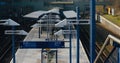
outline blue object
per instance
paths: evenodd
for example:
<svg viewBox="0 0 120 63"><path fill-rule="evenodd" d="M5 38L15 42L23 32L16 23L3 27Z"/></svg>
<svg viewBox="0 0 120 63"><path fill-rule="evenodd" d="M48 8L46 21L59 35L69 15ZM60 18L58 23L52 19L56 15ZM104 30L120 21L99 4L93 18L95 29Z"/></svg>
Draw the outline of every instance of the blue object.
<svg viewBox="0 0 120 63"><path fill-rule="evenodd" d="M95 27L96 29L95 20L95 0L90 0L90 63L94 63L95 57Z"/></svg>
<svg viewBox="0 0 120 63"><path fill-rule="evenodd" d="M16 63L15 52L15 36L16 35L12 34L12 53L13 63ZM15 28L16 27L12 26L12 30L15 30Z"/></svg>
<svg viewBox="0 0 120 63"><path fill-rule="evenodd" d="M77 61L76 59L77 63L79 63L79 59L80 47L79 49L80 45L79 41L80 37L80 27L78 23L77 26ZM80 18L80 15L79 17L80 13L79 7L76 7L77 16L77 20L81 19Z"/></svg>
<svg viewBox="0 0 120 63"><path fill-rule="evenodd" d="M120 48L118 48L118 60L117 58L118 62L116 63L120 63Z"/></svg>
<svg viewBox="0 0 120 63"><path fill-rule="evenodd" d="M118 42L113 42L113 46L118 47L120 47L120 44L116 43Z"/></svg>
<svg viewBox="0 0 120 63"><path fill-rule="evenodd" d="M117 46L118 50L118 56L117 63L120 63L120 44L116 43L118 42L113 42L113 45L115 49Z"/></svg>
<svg viewBox="0 0 120 63"><path fill-rule="evenodd" d="M0 5L5 5L7 3L5 2L0 2Z"/></svg>
<svg viewBox="0 0 120 63"><path fill-rule="evenodd" d="M20 43L20 48L65 48L64 43L64 41L25 41Z"/></svg>
<svg viewBox="0 0 120 63"><path fill-rule="evenodd" d="M69 35L69 40L70 42L69 47L70 45L69 52L69 59L70 63L72 63L72 34L71 29L71 25L69 25L70 34Z"/></svg>

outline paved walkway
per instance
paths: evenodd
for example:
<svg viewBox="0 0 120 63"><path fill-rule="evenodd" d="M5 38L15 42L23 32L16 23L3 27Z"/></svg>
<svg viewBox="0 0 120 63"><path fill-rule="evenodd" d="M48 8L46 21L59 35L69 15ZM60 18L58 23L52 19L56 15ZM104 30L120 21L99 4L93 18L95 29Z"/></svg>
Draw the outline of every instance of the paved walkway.
<svg viewBox="0 0 120 63"><path fill-rule="evenodd" d="M16 63L41 63L41 49L18 49L16 53ZM24 40L25 41L44 41L47 35L46 32L43 32L42 36L41 34L41 38L38 38L38 28L33 28L29 33ZM69 48L64 48L62 49L55 49L53 50L58 50L58 63L69 63ZM80 63L89 63L89 61L84 49L81 43L80 44ZM73 62L71 63L76 63L76 39L74 39L76 38L72 39L72 60ZM67 42L65 42L65 47L69 47L69 43ZM68 41L66 40L70 40L68 39L64 39L64 40ZM11 62L9 63L12 63L12 59ZM61 39L62 40L63 40L63 38ZM53 63L55 62L50 62Z"/></svg>

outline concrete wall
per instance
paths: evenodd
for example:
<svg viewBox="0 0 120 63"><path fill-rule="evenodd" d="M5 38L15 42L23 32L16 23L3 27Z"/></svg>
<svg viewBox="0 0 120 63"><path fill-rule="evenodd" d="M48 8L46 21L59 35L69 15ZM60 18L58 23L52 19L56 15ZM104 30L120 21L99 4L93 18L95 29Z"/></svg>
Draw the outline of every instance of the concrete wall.
<svg viewBox="0 0 120 63"><path fill-rule="evenodd" d="M105 18L101 16L100 17L100 22L103 26L111 31L117 35L119 35L120 37L120 27L114 24Z"/></svg>

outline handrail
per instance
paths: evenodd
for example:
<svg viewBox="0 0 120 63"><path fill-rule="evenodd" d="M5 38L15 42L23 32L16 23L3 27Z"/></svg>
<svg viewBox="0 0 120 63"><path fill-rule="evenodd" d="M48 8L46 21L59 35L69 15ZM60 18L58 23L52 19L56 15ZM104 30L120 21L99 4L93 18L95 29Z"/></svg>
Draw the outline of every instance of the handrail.
<svg viewBox="0 0 120 63"><path fill-rule="evenodd" d="M120 44L120 39L117 38L111 35L108 36L108 37L117 43Z"/></svg>
<svg viewBox="0 0 120 63"><path fill-rule="evenodd" d="M104 43L97 56L94 62L95 63L96 63L100 56L104 50L106 46L109 42L110 39L110 43L116 42L116 43L120 44L120 39L118 39L118 38L114 36L109 34Z"/></svg>

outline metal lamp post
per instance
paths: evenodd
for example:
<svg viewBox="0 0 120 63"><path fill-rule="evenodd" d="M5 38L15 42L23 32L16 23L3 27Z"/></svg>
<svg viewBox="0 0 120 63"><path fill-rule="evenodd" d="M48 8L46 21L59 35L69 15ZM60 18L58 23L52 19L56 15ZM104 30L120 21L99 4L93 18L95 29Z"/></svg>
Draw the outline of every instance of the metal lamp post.
<svg viewBox="0 0 120 63"><path fill-rule="evenodd" d="M5 20L0 20L0 21L4 21L6 23L2 23L1 25L8 26L12 26L12 30L15 30L15 26L18 26L21 25L17 23L11 19L3 19ZM16 63L15 54L15 46L14 48L15 44L14 39L14 35L12 35L12 53L13 63Z"/></svg>
<svg viewBox="0 0 120 63"><path fill-rule="evenodd" d="M15 52L15 40L14 42L15 39L14 34L21 35L28 35L26 34L28 33L23 30L15 30L15 26L19 26L21 25L11 19L3 19L5 20L0 20L1 21L5 22L4 23L0 23L0 25L8 26L12 26L12 30L7 30L6 29L5 34L12 34L12 53L13 63L16 63Z"/></svg>
<svg viewBox="0 0 120 63"><path fill-rule="evenodd" d="M94 63L95 55L95 26L96 28L95 23L95 0L90 0L90 63Z"/></svg>
<svg viewBox="0 0 120 63"><path fill-rule="evenodd" d="M79 63L79 57L80 53L79 55L80 51L80 47L79 49L80 45L79 41L80 37L80 33L79 35L80 28L79 25L79 21L77 21L78 25L77 23L77 61L76 59L77 62L75 63ZM79 14L80 10L79 12L79 7L76 7L77 16L77 20L79 20L80 19Z"/></svg>

